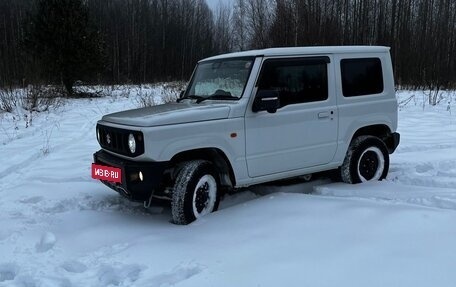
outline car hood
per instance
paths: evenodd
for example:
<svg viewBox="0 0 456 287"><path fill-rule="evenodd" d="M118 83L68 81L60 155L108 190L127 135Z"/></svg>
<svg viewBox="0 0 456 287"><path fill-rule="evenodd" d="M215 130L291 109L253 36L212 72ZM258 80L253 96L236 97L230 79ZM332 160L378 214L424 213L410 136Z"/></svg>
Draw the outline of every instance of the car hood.
<svg viewBox="0 0 456 287"><path fill-rule="evenodd" d="M149 107L130 110L109 114L102 117L102 120L107 122L124 125L143 127L159 126L212 120L225 119L229 117L230 108L228 104L202 104L180 103L169 103L166 104Z"/></svg>

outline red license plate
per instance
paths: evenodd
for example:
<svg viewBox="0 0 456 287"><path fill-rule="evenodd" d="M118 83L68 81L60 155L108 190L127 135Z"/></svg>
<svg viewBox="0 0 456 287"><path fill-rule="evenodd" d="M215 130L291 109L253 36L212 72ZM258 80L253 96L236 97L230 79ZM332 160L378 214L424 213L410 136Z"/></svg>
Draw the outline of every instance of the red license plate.
<svg viewBox="0 0 456 287"><path fill-rule="evenodd" d="M92 163L92 178L102 180L118 183L121 183L121 169L119 168L112 167L100 165Z"/></svg>

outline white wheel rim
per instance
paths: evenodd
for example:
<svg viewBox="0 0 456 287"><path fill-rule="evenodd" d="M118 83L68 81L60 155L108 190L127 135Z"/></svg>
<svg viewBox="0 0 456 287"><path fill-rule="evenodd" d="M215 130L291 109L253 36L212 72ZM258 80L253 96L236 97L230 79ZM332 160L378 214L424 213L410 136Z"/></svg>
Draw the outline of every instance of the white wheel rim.
<svg viewBox="0 0 456 287"><path fill-rule="evenodd" d="M385 165L385 160L382 152L379 148L375 147L370 147L363 151L363 152L360 156L358 161L357 170L358 175L361 181L361 182L374 181L378 181L381 177L383 173ZM377 168L374 175L371 179L367 179L362 175L360 170L361 164L361 159L362 161L364 155L369 152L373 152L376 155L378 162Z"/></svg>
<svg viewBox="0 0 456 287"><path fill-rule="evenodd" d="M214 210L216 200L217 192L217 184L215 178L211 175L207 174L200 178L197 184L193 193L192 208L196 219L210 213ZM199 204L202 204L200 196L202 196L202 193L206 193L207 197L204 203L204 207L199 212L198 209Z"/></svg>

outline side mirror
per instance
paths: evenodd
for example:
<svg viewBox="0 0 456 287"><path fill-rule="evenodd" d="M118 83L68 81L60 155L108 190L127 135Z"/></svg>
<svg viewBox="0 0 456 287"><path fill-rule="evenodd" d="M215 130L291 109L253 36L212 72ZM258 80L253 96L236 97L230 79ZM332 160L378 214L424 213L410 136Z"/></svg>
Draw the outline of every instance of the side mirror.
<svg viewBox="0 0 456 287"><path fill-rule="evenodd" d="M183 97L184 96L184 92L185 92L183 89L181 92L180 90L179 99Z"/></svg>
<svg viewBox="0 0 456 287"><path fill-rule="evenodd" d="M253 112L266 111L269 113L275 113L280 106L279 95L280 94L276 91L272 90L259 90L257 93L253 103L252 110Z"/></svg>

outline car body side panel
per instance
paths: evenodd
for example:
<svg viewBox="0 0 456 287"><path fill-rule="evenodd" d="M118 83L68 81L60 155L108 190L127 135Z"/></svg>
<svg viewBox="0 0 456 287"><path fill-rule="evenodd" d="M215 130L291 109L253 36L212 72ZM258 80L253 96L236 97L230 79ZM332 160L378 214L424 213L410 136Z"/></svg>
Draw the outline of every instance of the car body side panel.
<svg viewBox="0 0 456 287"><path fill-rule="evenodd" d="M328 85L328 99L320 101L296 103L279 108L275 113L269 113L265 111L256 112L252 111L253 98L245 115L246 124L246 155L249 174L250 177L258 177L291 171L326 164L331 162L336 151L337 135L337 110L333 85ZM324 53L310 56L298 55L294 57L265 57L264 61L271 60L279 61L284 60L290 61L296 58L299 62L306 58L325 57L331 60L332 56ZM334 70L331 61L327 64L328 84L334 82ZM252 93L251 98L255 96L256 88ZM326 117L320 117L319 114L326 114Z"/></svg>
<svg viewBox="0 0 456 287"><path fill-rule="evenodd" d="M337 99L339 114L339 128L338 149L334 160L340 164L342 163L351 140L357 130L364 127L374 125L386 125L393 133L397 128L397 103L394 86L394 81L389 53L363 53L336 55L334 58L335 62ZM383 92L375 95L367 95L351 97L344 97L342 90L340 63L341 59L349 59L352 58L380 58L382 65L384 88Z"/></svg>

